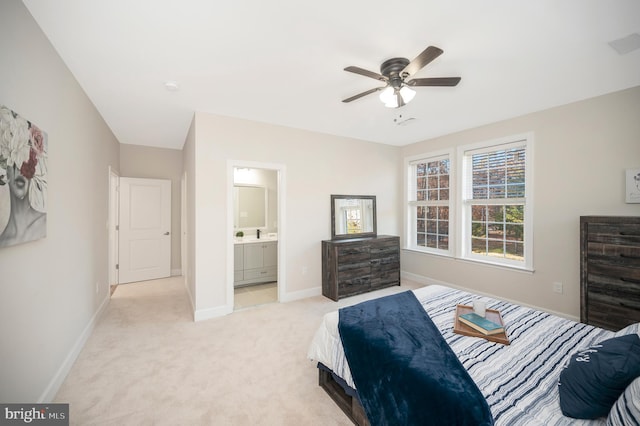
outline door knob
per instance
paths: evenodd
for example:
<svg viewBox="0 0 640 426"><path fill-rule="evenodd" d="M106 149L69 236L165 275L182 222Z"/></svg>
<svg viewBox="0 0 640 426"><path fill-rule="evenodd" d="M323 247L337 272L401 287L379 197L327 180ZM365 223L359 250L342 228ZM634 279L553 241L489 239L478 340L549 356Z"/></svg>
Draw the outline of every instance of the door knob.
<svg viewBox="0 0 640 426"><path fill-rule="evenodd" d="M170 231L169 233L168 231L163 234L166 236L170 235Z"/></svg>

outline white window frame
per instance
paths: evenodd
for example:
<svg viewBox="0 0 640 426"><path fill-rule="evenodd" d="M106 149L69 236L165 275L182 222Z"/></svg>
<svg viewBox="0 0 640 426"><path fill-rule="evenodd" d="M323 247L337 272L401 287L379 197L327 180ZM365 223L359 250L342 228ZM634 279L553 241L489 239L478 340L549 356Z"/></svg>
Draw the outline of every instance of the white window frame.
<svg viewBox="0 0 640 426"><path fill-rule="evenodd" d="M456 236L456 210L455 205L457 184L456 186L455 172L456 164L453 150L451 149L413 156L409 157L405 157L405 198L404 202L405 212L405 247L409 250L433 254L453 257L455 252ZM449 242L447 250L427 247L417 245L416 236L417 232L416 227L416 207L419 205L426 205L430 203L417 202L416 197L416 181L414 171L414 165L418 163L441 160L448 157L450 170L449 179L449 198L448 203L438 202L437 205L444 205L449 207Z"/></svg>
<svg viewBox="0 0 640 426"><path fill-rule="evenodd" d="M459 230L457 243L456 257L467 260L506 267L533 271L533 206L533 133L527 133L458 147L457 152L457 170L459 170L458 189L459 197L457 209L457 219L455 227ZM524 235L523 262L504 258L496 258L475 254L471 250L471 207L470 200L466 198L469 193L465 185L472 180L468 177L469 170L465 167L465 157L471 153L498 150L519 145L526 149L525 160L525 193L524 198L516 200L524 204ZM495 201L486 200L489 205ZM504 201L496 204L504 205Z"/></svg>

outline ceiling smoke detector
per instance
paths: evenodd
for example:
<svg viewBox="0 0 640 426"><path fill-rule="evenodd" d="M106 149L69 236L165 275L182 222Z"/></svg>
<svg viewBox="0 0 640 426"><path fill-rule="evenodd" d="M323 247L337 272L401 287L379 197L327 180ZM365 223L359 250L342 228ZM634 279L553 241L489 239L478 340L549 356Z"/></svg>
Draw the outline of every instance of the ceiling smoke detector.
<svg viewBox="0 0 640 426"><path fill-rule="evenodd" d="M409 124L410 124L416 120L416 118L412 117L405 118L400 114L393 120L394 124L398 125L399 126L405 126Z"/></svg>

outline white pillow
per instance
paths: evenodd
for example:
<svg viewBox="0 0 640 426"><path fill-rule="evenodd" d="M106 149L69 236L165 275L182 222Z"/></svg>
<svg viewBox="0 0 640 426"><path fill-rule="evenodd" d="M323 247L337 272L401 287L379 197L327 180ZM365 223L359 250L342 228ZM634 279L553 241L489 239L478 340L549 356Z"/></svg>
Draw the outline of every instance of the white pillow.
<svg viewBox="0 0 640 426"><path fill-rule="evenodd" d="M638 334L640 337L640 322L638 323L631 324L616 332L615 333L614 337L617 337L629 334Z"/></svg>
<svg viewBox="0 0 640 426"><path fill-rule="evenodd" d="M607 426L625 426L629 425L640 424L640 377L638 377L628 385L624 392L618 399L612 408L607 419Z"/></svg>

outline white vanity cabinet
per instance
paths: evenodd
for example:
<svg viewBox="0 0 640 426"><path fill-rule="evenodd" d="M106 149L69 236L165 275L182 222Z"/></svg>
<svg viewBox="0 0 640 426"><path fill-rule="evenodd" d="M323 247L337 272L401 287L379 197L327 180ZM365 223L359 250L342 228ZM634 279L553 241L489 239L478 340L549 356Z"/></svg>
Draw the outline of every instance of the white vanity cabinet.
<svg viewBox="0 0 640 426"><path fill-rule="evenodd" d="M238 286L263 282L277 281L277 241L266 241L264 242L254 242L250 243L236 244L234 248L234 286Z"/></svg>
<svg viewBox="0 0 640 426"><path fill-rule="evenodd" d="M244 244L234 244L234 283L244 280L244 270L243 272L244 264Z"/></svg>

